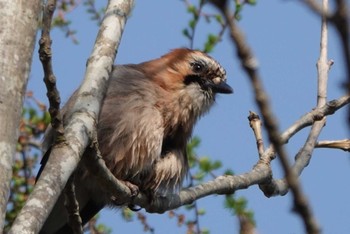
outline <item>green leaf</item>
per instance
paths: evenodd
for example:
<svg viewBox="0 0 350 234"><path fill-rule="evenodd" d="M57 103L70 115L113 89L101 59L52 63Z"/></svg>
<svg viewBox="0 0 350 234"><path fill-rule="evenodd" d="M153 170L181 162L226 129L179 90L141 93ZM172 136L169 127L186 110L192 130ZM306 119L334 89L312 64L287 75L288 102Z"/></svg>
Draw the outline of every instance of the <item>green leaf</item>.
<svg viewBox="0 0 350 234"><path fill-rule="evenodd" d="M245 198L241 197L237 199L236 200L236 205L235 209L237 214L241 214L245 212L244 211L246 208L247 204L247 200Z"/></svg>
<svg viewBox="0 0 350 234"><path fill-rule="evenodd" d="M184 208L187 210L191 210L195 208L195 207L194 203L189 204L184 206Z"/></svg>
<svg viewBox="0 0 350 234"><path fill-rule="evenodd" d="M134 212L128 208L126 207L122 209L122 216L125 221L133 221L134 216Z"/></svg>
<svg viewBox="0 0 350 234"><path fill-rule="evenodd" d="M257 1L255 0L248 0L247 3L251 5L256 5L257 3Z"/></svg>
<svg viewBox="0 0 350 234"><path fill-rule="evenodd" d="M112 232L112 229L103 224L99 224L98 223L97 228L98 233L109 234L113 233Z"/></svg>
<svg viewBox="0 0 350 234"><path fill-rule="evenodd" d="M203 157L199 159L199 166L202 171L206 172L210 172L211 170L211 163L209 158L207 157Z"/></svg>
<svg viewBox="0 0 350 234"><path fill-rule="evenodd" d="M193 19L189 21L189 24L188 24L191 29L194 30L195 27L197 22L195 19Z"/></svg>
<svg viewBox="0 0 350 234"><path fill-rule="evenodd" d="M226 196L226 197L224 206L232 211L233 214L235 214L235 208L236 202L233 196L234 195L230 195Z"/></svg>
<svg viewBox="0 0 350 234"><path fill-rule="evenodd" d="M197 213L198 211L198 215L205 215L206 214L206 210L202 208L203 209L198 209Z"/></svg>
<svg viewBox="0 0 350 234"><path fill-rule="evenodd" d="M213 34L209 34L207 38L207 40L204 46L204 52L206 53L210 53L214 49L215 45L216 44L218 40L218 36L217 36Z"/></svg>
<svg viewBox="0 0 350 234"><path fill-rule="evenodd" d="M233 170L229 169L227 169L224 173L224 175L234 175L234 174Z"/></svg>
<svg viewBox="0 0 350 234"><path fill-rule="evenodd" d="M29 118L30 119L31 119L36 116L37 116L37 113L35 109L31 108L28 110Z"/></svg>
<svg viewBox="0 0 350 234"><path fill-rule="evenodd" d="M212 170L214 170L218 169L222 167L222 162L217 160L218 161L214 161L212 164Z"/></svg>
<svg viewBox="0 0 350 234"><path fill-rule="evenodd" d="M219 14L215 15L215 17L216 21L220 24L223 24L224 22L222 16Z"/></svg>
<svg viewBox="0 0 350 234"><path fill-rule="evenodd" d="M194 14L196 14L196 7L193 5L189 5L187 9L188 12Z"/></svg>
<svg viewBox="0 0 350 234"><path fill-rule="evenodd" d="M51 121L51 117L48 111L45 111L43 114L42 121L46 124L48 125Z"/></svg>
<svg viewBox="0 0 350 234"><path fill-rule="evenodd" d="M189 39L191 39L190 33L189 33L188 29L183 29L182 34Z"/></svg>
<svg viewBox="0 0 350 234"><path fill-rule="evenodd" d="M206 175L207 173L202 172L198 172L192 176L194 180L202 181Z"/></svg>

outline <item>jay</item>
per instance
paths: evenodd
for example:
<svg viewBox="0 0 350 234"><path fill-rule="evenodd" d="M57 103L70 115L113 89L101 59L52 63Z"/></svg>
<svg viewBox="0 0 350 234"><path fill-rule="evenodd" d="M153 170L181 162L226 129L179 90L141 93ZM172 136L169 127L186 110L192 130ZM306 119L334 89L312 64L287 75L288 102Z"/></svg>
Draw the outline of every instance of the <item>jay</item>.
<svg viewBox="0 0 350 234"><path fill-rule="evenodd" d="M200 51L181 48L173 50L160 58L138 64L118 65L114 66L108 85L106 96L104 97L97 127L97 137L101 154L108 168L116 178L126 183L131 189L155 196L164 196L169 193L178 193L188 170L188 164L186 154L186 145L192 133L193 128L197 120L208 111L215 101L216 93L228 94L233 92L232 88L226 83L226 71L215 59ZM75 174L75 182L76 194L83 223L87 222L101 209L106 206L116 206L116 200L100 188L96 179L83 165L79 165ZM67 233L71 232L67 222L67 216L64 205L64 196L61 195L43 227L40 233ZM55 136L51 128L48 128L43 144L47 149L54 142ZM74 103L77 93L75 92L62 109L63 119ZM85 154L92 153L86 150Z"/></svg>

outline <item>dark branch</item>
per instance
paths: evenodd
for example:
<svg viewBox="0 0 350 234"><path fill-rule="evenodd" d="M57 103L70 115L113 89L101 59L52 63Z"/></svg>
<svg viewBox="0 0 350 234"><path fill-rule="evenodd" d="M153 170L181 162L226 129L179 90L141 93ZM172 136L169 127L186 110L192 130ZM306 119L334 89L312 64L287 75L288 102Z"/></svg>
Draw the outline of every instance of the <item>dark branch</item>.
<svg viewBox="0 0 350 234"><path fill-rule="evenodd" d="M60 115L60 96L56 86L56 78L53 71L52 62L52 56L50 31L51 27L53 14L55 10L56 6L56 0L48 0L47 4L45 5L43 17L42 28L42 32L41 37L39 43L40 46L39 50L39 54L40 60L42 64L44 72L44 80L47 90L47 96L49 100L50 105L49 110L51 117L51 124L53 128L57 133L58 137L57 139L61 140L64 132L62 123L62 119Z"/></svg>

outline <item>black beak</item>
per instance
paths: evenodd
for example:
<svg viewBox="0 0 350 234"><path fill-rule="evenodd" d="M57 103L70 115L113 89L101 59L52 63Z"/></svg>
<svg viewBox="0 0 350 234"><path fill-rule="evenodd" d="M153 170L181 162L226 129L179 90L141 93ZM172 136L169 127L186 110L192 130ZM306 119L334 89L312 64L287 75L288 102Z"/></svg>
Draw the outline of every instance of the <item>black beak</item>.
<svg viewBox="0 0 350 234"><path fill-rule="evenodd" d="M232 87L227 84L226 82L222 81L216 84L214 83L210 83L209 85L212 90L216 93L229 94L233 93L233 91Z"/></svg>

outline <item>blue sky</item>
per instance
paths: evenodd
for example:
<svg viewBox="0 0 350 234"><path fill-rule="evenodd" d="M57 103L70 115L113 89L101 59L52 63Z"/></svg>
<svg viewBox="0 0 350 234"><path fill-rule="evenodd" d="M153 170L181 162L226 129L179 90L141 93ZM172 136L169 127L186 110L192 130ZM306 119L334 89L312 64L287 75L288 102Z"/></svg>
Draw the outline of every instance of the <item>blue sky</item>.
<svg viewBox="0 0 350 234"><path fill-rule="evenodd" d="M269 96L281 129L285 129L301 116L312 109L316 103L316 87L317 79L316 62L319 55L320 19L298 1L259 1L255 7L246 6L242 14L242 19L239 23L260 64L260 73ZM247 76L242 72L234 48L226 34L222 41L211 55L219 61L227 70L228 82L234 89L234 95L223 95L217 98L217 103L208 115L202 118L196 126L194 134L201 137L202 142L197 154L222 161L225 169L230 167L237 175L249 171L258 159L255 140L247 120L249 110L258 112ZM187 24L190 17L183 1L137 1L133 13L128 21L118 53L116 63L137 63L158 57L174 48L188 46L188 42L181 32ZM317 219L324 233L350 233L350 224L348 218L350 214L350 185L347 179L350 175L348 154L338 150L316 149L310 164L301 176L302 187L310 202ZM79 7L67 17L73 22L71 27L77 30L79 45L75 45L57 29L53 31L53 58L54 68L63 102L77 88L84 75L86 61L91 51L98 29L95 22L91 22L83 7ZM292 200L290 195L279 197L266 198L256 185L245 190L236 191L236 195L246 197L250 209L254 210L258 233L262 234L281 233L293 234L304 233L303 225L299 217L292 212ZM211 234L222 233L239 233L236 218L223 208L223 198L219 196L212 196L198 200L198 207L206 209L207 213L200 221L201 226L209 229ZM341 86L345 79L344 68L340 51L339 41L334 29L330 27L329 40L329 58L335 61L329 76L329 100L339 97L345 93ZM342 110L329 118L319 139L325 140L342 139L348 137L345 119L346 111ZM119 210L106 210L102 215L103 221L117 233L142 233L142 227L137 221L131 222L122 221ZM174 219L168 219L166 214L160 215L149 215L149 224L155 228L155 233L186 233L184 228L178 228ZM28 86L40 100L45 100L45 88L42 82L43 71L36 55ZM194 44L197 48L202 46L208 33L214 33L219 31L215 23L208 25L202 22L199 26ZM305 129L290 140L287 148L291 161L304 142L309 129ZM279 179L283 174L276 159L273 163L274 176ZM212 12L213 8L207 7L206 12Z"/></svg>

